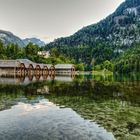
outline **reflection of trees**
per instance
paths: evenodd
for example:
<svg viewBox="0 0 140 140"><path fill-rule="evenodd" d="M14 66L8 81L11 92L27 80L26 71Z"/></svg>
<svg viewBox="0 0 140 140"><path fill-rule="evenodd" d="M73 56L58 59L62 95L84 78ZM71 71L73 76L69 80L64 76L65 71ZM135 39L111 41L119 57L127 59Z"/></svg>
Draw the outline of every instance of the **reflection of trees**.
<svg viewBox="0 0 140 140"><path fill-rule="evenodd" d="M99 100L106 100L120 98L118 99L130 101L132 103L139 103L139 99L140 100L138 95L140 88L140 82L136 81L140 78L134 75L133 75L127 77L117 76L113 77L118 81L113 81L112 77L113 76L106 78L104 77L100 78L99 76L89 77L82 77L82 81L80 77L79 80L75 80L72 82L68 82L66 83L62 81L57 81L53 80L51 81L47 81L37 82L31 83L25 86L11 85L0 85L0 92L5 92L16 93L21 92L30 95L34 94L34 96L37 92L37 89L43 89L43 87L47 85L49 89L50 93L52 93L61 96L65 95L72 96L80 96L87 97ZM127 80L131 78L132 79L131 81ZM119 93L119 96L116 95ZM91 79L89 78L93 78L93 80ZM80 79L80 83L79 81ZM121 93L121 97L120 95Z"/></svg>
<svg viewBox="0 0 140 140"><path fill-rule="evenodd" d="M118 100L127 101L131 103L135 104L139 103L140 97L138 96L140 88L138 83L140 83L136 81L134 82L129 81L131 82L125 81L127 82L110 82L104 81L102 82L98 81L98 82L91 80L86 80L84 81L79 83L78 81L74 81L73 83L69 84L64 84L64 83L57 85L55 82L50 89L50 93L54 94L57 96L66 96L64 95L71 96L76 96L92 98L94 100L102 101L107 100L112 100L112 101L117 99ZM133 96L133 98L130 97ZM130 89L132 90L129 90Z"/></svg>
<svg viewBox="0 0 140 140"><path fill-rule="evenodd" d="M3 110L11 108L11 106L15 105L19 102L30 103L35 103L39 101L39 97L37 91L37 89L43 89L41 90L47 92L48 90L48 89L45 85L47 84L45 83L46 84L42 83L33 83L26 86L20 85L0 85L0 110ZM43 94L42 97L44 97ZM41 92L40 94L42 94Z"/></svg>
<svg viewBox="0 0 140 140"><path fill-rule="evenodd" d="M46 98L48 98L53 102L60 105L72 108L74 110L84 117L84 118L89 119L95 121L105 127L108 131L112 131L113 133L116 137L120 137L120 139L124 139L125 138L125 134L128 136L135 131L140 128L139 123L140 125L140 120L138 119L140 116L139 112L140 102L140 98L139 94L140 88L137 84L136 82L108 82L106 85L106 81L101 82L101 81L96 82L98 81L85 80L87 81L80 82L76 81L68 85L64 84L65 83L58 85L60 86L54 85L53 86L53 90L52 88L50 89L51 95ZM131 130L130 132L130 128L131 126ZM140 136L139 133L138 136Z"/></svg>
<svg viewBox="0 0 140 140"><path fill-rule="evenodd" d="M29 102L29 100L27 100L27 99L31 97L27 96L25 96L24 91L26 88L27 87L12 85L0 85L0 110L8 109L12 106L17 104L17 102L21 102L19 101L24 102ZM27 97L26 101L25 100L25 97L26 99Z"/></svg>
<svg viewBox="0 0 140 140"><path fill-rule="evenodd" d="M27 85L0 85L0 109L3 110L9 108L14 105L18 102L23 102L32 104L33 103L38 102L40 98L44 98L45 97L57 104L64 105L72 108L86 118L94 120L104 126L109 130L113 131L116 136L117 134L117 130L125 128L128 132L127 126L134 123L132 120L136 123L140 123L138 118L140 117L138 110L140 106L140 98L139 93L140 89L139 82L136 82L137 76L131 76L120 78L123 77L118 75L113 77L87 76L80 76L72 82L68 82L58 81L54 80L37 82L31 83ZM133 79L130 81L127 79ZM48 95L46 94L51 93Z"/></svg>

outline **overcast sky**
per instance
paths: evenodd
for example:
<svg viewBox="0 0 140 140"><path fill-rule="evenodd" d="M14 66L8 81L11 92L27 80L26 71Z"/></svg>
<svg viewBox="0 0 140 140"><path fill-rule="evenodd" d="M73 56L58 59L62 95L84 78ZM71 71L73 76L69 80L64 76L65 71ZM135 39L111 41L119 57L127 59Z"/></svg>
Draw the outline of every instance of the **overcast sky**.
<svg viewBox="0 0 140 140"><path fill-rule="evenodd" d="M12 32L18 36L22 38L31 37L38 37L43 40L47 42L56 38L61 37L68 36L72 34L84 26L86 26L97 22L104 18L110 14L115 11L115 9L125 0L0 0L0 29L7 30Z"/></svg>

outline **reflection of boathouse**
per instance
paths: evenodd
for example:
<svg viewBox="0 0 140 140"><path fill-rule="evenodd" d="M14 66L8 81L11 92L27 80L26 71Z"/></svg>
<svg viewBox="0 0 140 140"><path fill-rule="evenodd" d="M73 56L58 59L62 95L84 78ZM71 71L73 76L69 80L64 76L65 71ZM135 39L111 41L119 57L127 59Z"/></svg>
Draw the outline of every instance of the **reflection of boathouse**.
<svg viewBox="0 0 140 140"><path fill-rule="evenodd" d="M35 63L27 59L18 59L14 60L0 60L0 76L8 76L12 75L11 76L15 75L17 76L34 75L47 75L64 74L73 74L75 70L75 67L71 64L58 64L54 66L55 65L49 64L43 64Z"/></svg>

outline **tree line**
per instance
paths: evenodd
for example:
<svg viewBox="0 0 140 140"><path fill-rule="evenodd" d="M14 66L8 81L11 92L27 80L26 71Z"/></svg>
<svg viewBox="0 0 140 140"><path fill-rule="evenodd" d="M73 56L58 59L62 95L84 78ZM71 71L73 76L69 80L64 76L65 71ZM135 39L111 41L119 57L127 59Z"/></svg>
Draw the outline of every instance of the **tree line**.
<svg viewBox="0 0 140 140"><path fill-rule="evenodd" d="M120 54L119 52L114 52L113 47L109 46L109 44L105 43L101 43L93 44L97 46L96 47L90 46L85 46L81 45L77 47L60 46L60 47L48 49L50 53L50 57L46 58L42 57L43 56L38 55L38 52L47 49L38 46L34 44L30 43L24 47L21 47L16 44L14 44L4 45L0 40L0 59L29 59L34 62L40 63L53 64L63 64L70 63L75 64L76 68L76 70L84 71L89 71L96 70L94 71L106 70L114 72L122 73L139 72L140 70L140 43L135 43L129 48L124 52Z"/></svg>
<svg viewBox="0 0 140 140"><path fill-rule="evenodd" d="M55 49L50 50L50 57L46 58L45 58L42 56L38 55L39 50L40 51L42 51L45 49L41 47L39 47L39 46L32 43L30 43L24 47L21 47L16 44L12 44L4 45L4 42L3 44L1 40L0 43L0 59L29 59L34 62L41 63L51 64L64 63L74 63L74 62L72 59L70 62L70 59L62 55Z"/></svg>

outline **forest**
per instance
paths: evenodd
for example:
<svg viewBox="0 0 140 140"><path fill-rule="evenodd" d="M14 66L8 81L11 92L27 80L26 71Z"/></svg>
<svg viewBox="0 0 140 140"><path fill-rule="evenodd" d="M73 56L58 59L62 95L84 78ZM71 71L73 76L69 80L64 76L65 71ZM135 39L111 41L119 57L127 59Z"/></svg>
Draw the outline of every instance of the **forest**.
<svg viewBox="0 0 140 140"><path fill-rule="evenodd" d="M13 44L5 45L0 40L0 59L29 59L34 62L40 63L51 64L55 64L60 63L58 64L65 63L74 63L74 62L66 57L65 57L59 53L57 53L59 52L55 49L50 50L50 57L46 58L45 58L42 56L38 55L39 50L40 51L41 51L45 50L41 47L39 47L39 46L32 43L30 43L24 47L21 47L16 44L11 43Z"/></svg>
<svg viewBox="0 0 140 140"><path fill-rule="evenodd" d="M38 55L38 51L42 51L46 48L40 47L31 43L24 47L21 47L15 44L4 45L1 41L0 43L0 59L29 59L33 61L33 62L51 64L58 64L71 63L75 64L76 68L76 70L83 71L98 71L107 70L113 72L124 73L139 72L140 68L140 44L138 43L133 44L133 45L124 52L114 51L113 48L106 43L100 43L96 44L96 47L88 46L69 47L67 46L60 47L49 49L50 55L50 57L46 58L43 57Z"/></svg>

